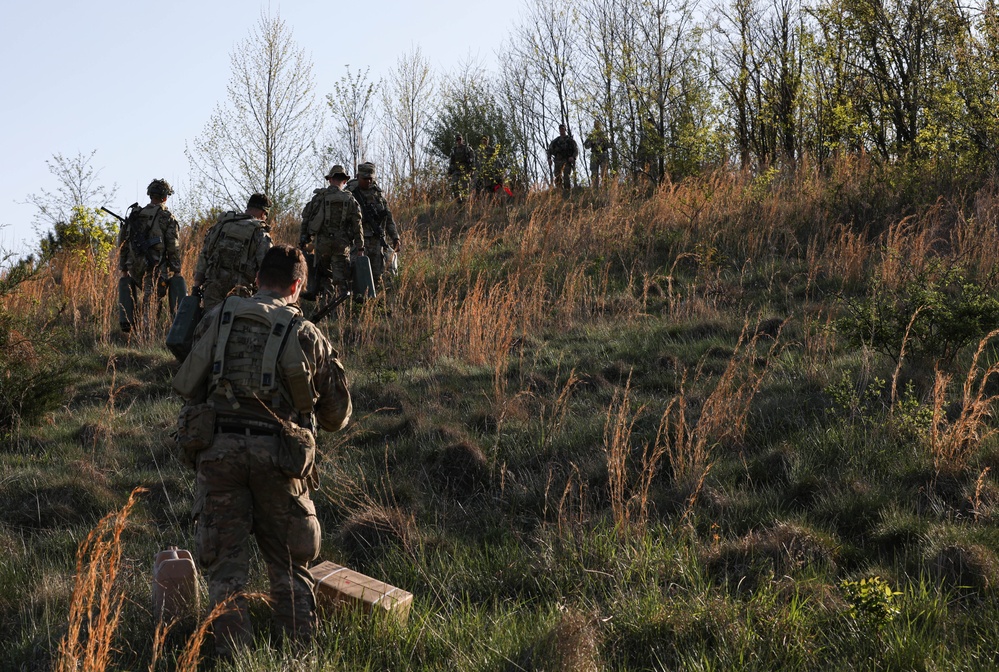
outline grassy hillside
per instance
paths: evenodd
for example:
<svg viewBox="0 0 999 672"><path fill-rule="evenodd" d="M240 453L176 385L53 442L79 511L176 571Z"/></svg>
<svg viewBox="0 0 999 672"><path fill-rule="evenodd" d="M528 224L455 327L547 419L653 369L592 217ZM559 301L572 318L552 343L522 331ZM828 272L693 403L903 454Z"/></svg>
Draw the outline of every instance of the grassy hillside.
<svg viewBox="0 0 999 672"><path fill-rule="evenodd" d="M324 324L349 373L356 414L347 432L321 436L321 487L314 495L324 531L322 555L415 593L414 609L406 627L347 613L325 619L309 655L263 644L222 669L785 670L991 670L999 666L999 480L999 447L994 436L996 277L999 247L994 183L961 190L865 165L845 164L834 169L752 177L722 173L663 188L650 198L625 193L532 194L524 199L456 205L402 204L395 209L405 232L401 274L384 297ZM0 432L0 669L192 669L198 653L182 649L198 625L192 618L165 634L153 632L149 585L153 554L170 544L192 549L193 473L179 463L170 435L180 403L169 391L176 364L161 344L165 325L127 341L115 333L114 275L83 253L54 260L32 278L0 286ZM70 615L86 613L75 553L88 534L110 512L82 561L99 560L89 587L97 606L77 630ZM296 222L279 222L277 239L293 241ZM269 639L265 604L257 604L260 639ZM253 590L265 590L264 573L258 557ZM185 272L189 278L196 249L188 242Z"/></svg>

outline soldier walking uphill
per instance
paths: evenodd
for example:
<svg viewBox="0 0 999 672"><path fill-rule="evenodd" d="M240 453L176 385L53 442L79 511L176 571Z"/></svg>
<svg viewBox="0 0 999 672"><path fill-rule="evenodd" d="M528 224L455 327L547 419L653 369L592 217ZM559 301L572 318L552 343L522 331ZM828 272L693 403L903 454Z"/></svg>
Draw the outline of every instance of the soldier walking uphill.
<svg viewBox="0 0 999 672"><path fill-rule="evenodd" d="M166 207L167 197L174 193L171 187L164 179L154 179L146 189L151 202L141 209L134 203L119 231L119 269L123 277L128 279L127 295L119 298L120 303L119 318L121 330L127 334L136 323L135 307L140 291L142 296L141 315L152 316L154 288L156 295L155 305L159 307L161 301L166 294L171 277L180 273L181 265L178 237L179 226L175 217Z"/></svg>
<svg viewBox="0 0 999 672"><path fill-rule="evenodd" d="M230 292L239 287L248 292L253 285L264 256L273 244L265 223L271 204L266 195L257 193L249 197L245 212L241 213L232 211L224 213L209 230L198 258L194 278L193 292L202 292L204 307L206 311L221 303Z"/></svg>
<svg viewBox="0 0 999 672"><path fill-rule="evenodd" d="M347 183L347 188L352 194L361 208L365 253L369 258L376 287L380 287L386 264L385 250L391 249L397 253L400 249L400 240L396 224L381 190L375 182L375 164L366 162L358 166L356 179Z"/></svg>
<svg viewBox="0 0 999 672"><path fill-rule="evenodd" d="M460 203L469 195L471 178L476 166L476 158L475 151L465 143L463 137L460 133L455 136L455 144L450 153L447 172L451 185L453 197Z"/></svg>
<svg viewBox="0 0 999 672"><path fill-rule="evenodd" d="M549 168L554 164L554 183L556 187L561 187L568 192L572 186L572 176L579 151L578 144L567 131L566 127L563 123L559 128L559 135L550 142L547 152Z"/></svg>
<svg viewBox="0 0 999 672"><path fill-rule="evenodd" d="M364 236L361 224L361 208L352 194L343 188L349 177L343 165L333 165L326 177L329 185L326 189L316 189L313 197L303 211L299 247L305 250L311 243L315 256L315 267L318 296L326 294L329 301L338 295L342 296L350 291L350 251L364 252Z"/></svg>
<svg viewBox="0 0 999 672"><path fill-rule="evenodd" d="M314 582L306 566L319 555L321 533L310 491L315 455L315 423L329 432L344 428L352 412L345 374L333 347L317 327L303 318L296 303L307 278L306 260L299 249L281 244L270 249L263 258L257 278L259 290L251 299L232 295L207 315L198 329L202 334L173 381L174 389L186 400L178 421L178 439L186 460L196 467L195 515L197 559L208 579L210 601L215 605L234 597L234 607L213 621L216 652L225 656L252 642L252 629L245 596L251 559L248 539L254 536L267 566L275 623L281 632L306 644L311 640L316 622Z"/></svg>
<svg viewBox="0 0 999 672"><path fill-rule="evenodd" d="M590 150L590 158L589 165L590 169L591 185L592 189L599 189L601 180L605 181L608 172L610 143L602 127L600 120L594 120L593 129L584 140L583 147Z"/></svg>

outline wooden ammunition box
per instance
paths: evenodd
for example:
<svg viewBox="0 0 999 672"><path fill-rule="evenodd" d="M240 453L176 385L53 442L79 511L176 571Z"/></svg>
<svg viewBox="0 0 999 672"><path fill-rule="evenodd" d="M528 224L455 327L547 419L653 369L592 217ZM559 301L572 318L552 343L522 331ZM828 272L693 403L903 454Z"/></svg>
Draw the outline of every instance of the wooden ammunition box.
<svg viewBox="0 0 999 672"><path fill-rule="evenodd" d="M413 600L413 594L329 561L325 561L309 569L316 582L315 588L317 607L320 612L331 607L355 607L369 613L386 613L405 625Z"/></svg>

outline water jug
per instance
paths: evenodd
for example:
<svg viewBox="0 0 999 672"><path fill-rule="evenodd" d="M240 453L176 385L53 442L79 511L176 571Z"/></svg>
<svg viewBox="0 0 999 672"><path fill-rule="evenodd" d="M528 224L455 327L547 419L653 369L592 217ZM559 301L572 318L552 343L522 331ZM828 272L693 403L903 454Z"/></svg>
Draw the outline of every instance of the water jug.
<svg viewBox="0 0 999 672"><path fill-rule="evenodd" d="M156 621L164 620L169 621L197 611L199 607L199 585L195 566L191 552L173 546L156 554L154 560L152 588L153 616Z"/></svg>

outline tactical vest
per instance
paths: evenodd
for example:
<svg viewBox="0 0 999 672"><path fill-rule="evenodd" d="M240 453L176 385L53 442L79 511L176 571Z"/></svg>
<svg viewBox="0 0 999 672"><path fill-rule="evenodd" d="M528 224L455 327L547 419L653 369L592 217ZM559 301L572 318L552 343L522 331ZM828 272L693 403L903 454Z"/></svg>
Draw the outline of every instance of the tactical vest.
<svg viewBox="0 0 999 672"><path fill-rule="evenodd" d="M241 297L230 297L221 305L211 363L208 400L220 415L252 415L265 419L272 415L310 427L316 393L299 338L302 321L298 310L290 306L281 306Z"/></svg>
<svg viewBox="0 0 999 672"><path fill-rule="evenodd" d="M387 205L382 197L380 188L376 185L372 184L368 190L362 190L356 181L353 188L348 187L360 207L362 214L363 233L365 237L383 237L385 233L384 227L387 214Z"/></svg>
<svg viewBox="0 0 999 672"><path fill-rule="evenodd" d="M260 222L243 213L228 212L222 215L213 230L209 235L205 274L206 281L216 283L229 288L239 285L251 285L255 280L256 266L252 257L256 251L251 249L257 231L261 226Z"/></svg>
<svg viewBox="0 0 999 672"><path fill-rule="evenodd" d="M306 232L315 238L314 246L316 254L321 257L326 257L333 253L335 247L346 248L350 243L350 237L345 230L345 223L350 202L353 197L348 192L342 191L334 187L330 187L321 191L311 205L313 206L306 224Z"/></svg>
<svg viewBox="0 0 999 672"><path fill-rule="evenodd" d="M133 271L141 275L146 268L154 266L160 261L164 247L163 234L156 226L158 217L162 209L159 205L151 204L141 208L135 203L130 209L125 221L126 237L128 242Z"/></svg>

